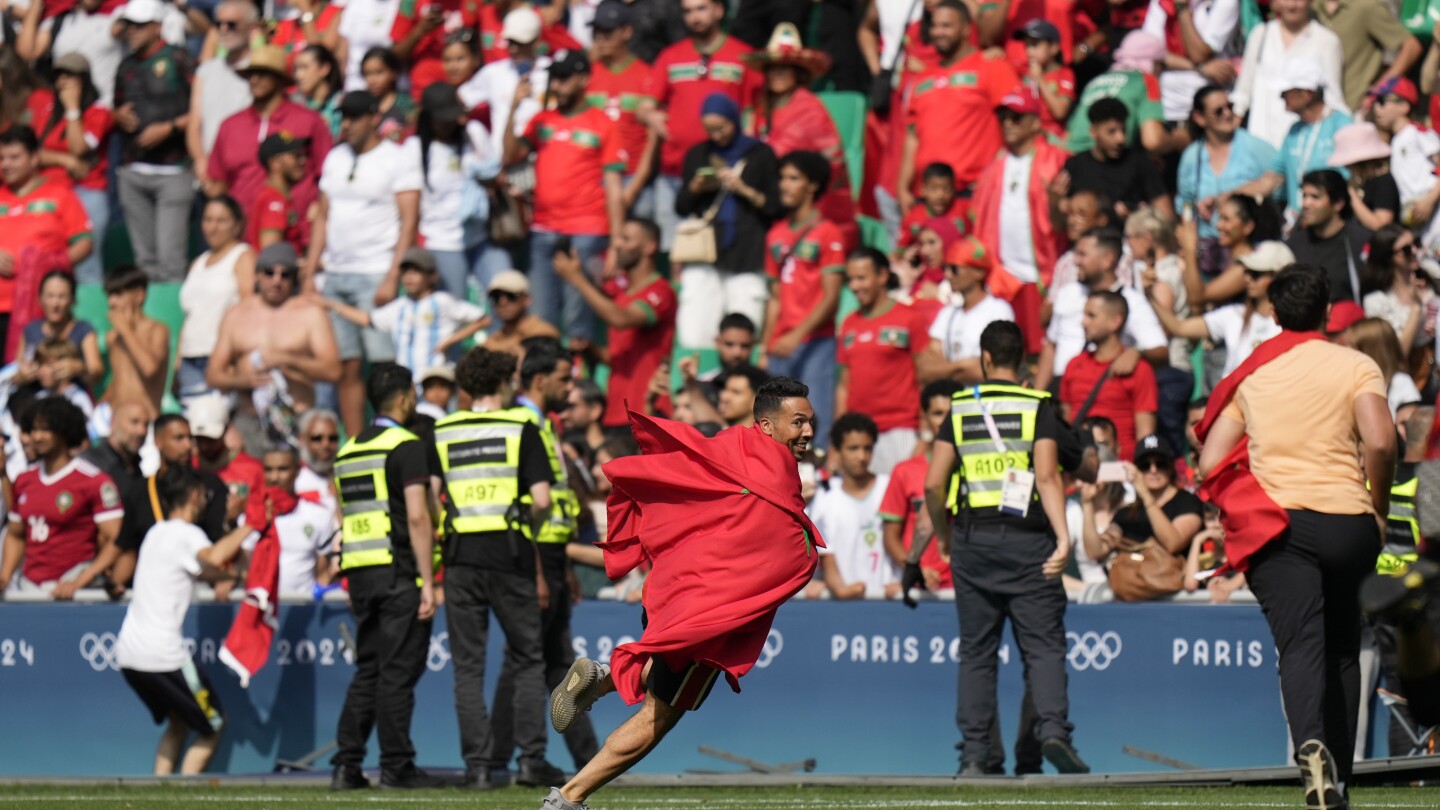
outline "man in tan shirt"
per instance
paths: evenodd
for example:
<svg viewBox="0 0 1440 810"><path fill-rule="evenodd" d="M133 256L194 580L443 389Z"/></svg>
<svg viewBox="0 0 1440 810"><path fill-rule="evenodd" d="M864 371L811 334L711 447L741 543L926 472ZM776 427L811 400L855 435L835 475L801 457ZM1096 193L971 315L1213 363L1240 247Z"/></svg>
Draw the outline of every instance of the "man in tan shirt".
<svg viewBox="0 0 1440 810"><path fill-rule="evenodd" d="M1319 339L1299 343L1246 376L1204 440L1199 473L1207 478L1243 437L1247 438L1251 473L1269 498L1288 513L1289 527L1248 559L1247 582L1262 606L1276 642L1284 706L1312 810L1347 808L1346 785L1351 771L1360 696L1359 655L1361 624L1358 597L1360 582L1374 567L1381 545L1395 458L1395 427L1387 405L1386 384L1376 363L1365 355ZM1288 332L1320 332L1325 322L1330 294L1326 271L1307 265L1291 265L1276 276L1269 290L1277 323Z"/></svg>

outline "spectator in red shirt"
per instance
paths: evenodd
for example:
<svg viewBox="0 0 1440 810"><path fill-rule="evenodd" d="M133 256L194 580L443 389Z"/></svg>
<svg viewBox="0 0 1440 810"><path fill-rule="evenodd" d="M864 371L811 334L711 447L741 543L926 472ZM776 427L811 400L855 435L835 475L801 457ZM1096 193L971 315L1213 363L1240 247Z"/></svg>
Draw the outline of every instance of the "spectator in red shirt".
<svg viewBox="0 0 1440 810"><path fill-rule="evenodd" d="M595 347L600 360L610 366L607 403L602 424L606 427L627 427L627 407L638 410L647 405L649 384L658 367L669 360L673 346L678 302L674 290L656 269L655 258L659 250L659 228L653 221L631 218L619 231L614 250L615 264L622 274L624 289L614 300L590 280L575 250L555 253L553 261L556 274L575 290L609 328L607 347ZM657 402L654 410L669 415L669 402Z"/></svg>
<svg viewBox="0 0 1440 810"><path fill-rule="evenodd" d="M36 128L43 133L41 145L42 172L46 177L70 186L82 203L91 222L94 248L89 256L75 266L75 273L80 283L99 283L102 279L102 239L110 219L107 178L109 139L114 123L110 109L100 102L100 93L92 79L90 64L82 54L72 52L57 57L54 61L56 95L59 103L54 105L49 120L36 123Z"/></svg>
<svg viewBox="0 0 1440 810"><path fill-rule="evenodd" d="M492 0L482 4L479 10L479 21L478 28L480 33L484 65L513 57L503 32L503 21L512 11L522 8L531 8L531 3L520 0ZM548 55L563 50L582 50L583 46L562 25L552 22L545 22L542 15L542 23L535 52L536 56Z"/></svg>
<svg viewBox="0 0 1440 810"><path fill-rule="evenodd" d="M297 56L311 45L320 45L332 53L339 49L342 39L339 33L339 26L343 5L325 0L289 0L288 5L295 12L295 16L278 22L268 44L281 48L287 59L287 66L292 72L296 66Z"/></svg>
<svg viewBox="0 0 1440 810"><path fill-rule="evenodd" d="M928 467L931 441L927 440L917 445L915 455L899 463L893 470L880 507L880 517L885 524L884 543L886 551L896 566L903 569L910 549L917 540L934 538L934 531L925 508L924 485ZM920 395L921 418L927 436L934 437L951 415L951 402L954 394L962 386L950 380L940 380L927 384ZM920 561L926 589L931 592L953 588L948 542L926 545Z"/></svg>
<svg viewBox="0 0 1440 810"><path fill-rule="evenodd" d="M295 188L309 176L307 152L310 146L308 139L292 137L287 131L269 135L261 144L259 150L259 161L267 174L267 181L258 191L246 218L247 242L258 252L279 241L288 241L299 255L305 255L309 241L302 232L302 218L294 199Z"/></svg>
<svg viewBox="0 0 1440 810"><path fill-rule="evenodd" d="M560 284L551 258L573 247L590 276L598 277L612 236L617 238L625 217L622 199L622 179L627 157L614 123L604 112L586 106L585 91L591 72L589 60L580 50L560 52L549 68L549 94L555 99L555 108L542 111L530 120L520 138L507 120L504 137L506 165L514 165L535 154L534 224L530 239L530 279L533 308L539 317L558 326L566 337L588 342L594 338L594 312L577 290ZM529 79L524 78L515 94L511 114L530 96Z"/></svg>
<svg viewBox="0 0 1440 810"><path fill-rule="evenodd" d="M998 123L993 112L1005 96L1018 89L1021 81L1004 57L990 56L970 45L970 12L960 0L942 0L931 12L930 40L941 56L940 63L923 74L913 90L907 110L908 127L900 170L898 191L902 210L913 208L916 188L914 182L918 170L933 162L947 162L955 171L957 185L965 194L1003 145Z"/></svg>
<svg viewBox="0 0 1440 810"><path fill-rule="evenodd" d="M419 98L430 84L446 80L442 58L447 32L478 29L481 5L479 0L402 0L392 28L393 50L398 57L409 64L410 92L414 98Z"/></svg>
<svg viewBox="0 0 1440 810"><path fill-rule="evenodd" d="M899 284L882 252L864 247L851 254L845 268L846 282L860 307L844 319L839 332L835 410L836 418L854 410L874 418L879 432L870 469L887 476L898 463L912 456L917 440L918 419L913 396L917 387L916 360L928 345L927 324L914 309L893 299L888 292Z"/></svg>
<svg viewBox="0 0 1440 810"><path fill-rule="evenodd" d="M250 210L260 189L267 179L267 170L257 157L256 147L272 133L288 133L293 139L304 139L308 148L307 169L302 181L291 190L297 210L305 211L318 195L317 177L332 144L329 127L319 115L287 98L284 92L292 80L286 71L284 53L274 46L262 46L252 49L247 61L241 63L237 72L249 82L253 103L249 107L225 120L221 125L207 164L208 180L204 186L212 197L226 192L246 210Z"/></svg>
<svg viewBox="0 0 1440 810"><path fill-rule="evenodd" d="M659 145L659 137L639 120L638 113L650 80L650 67L630 51L633 28L629 4L617 0L605 0L596 10L593 25L594 42L591 52L597 67L592 73L586 92L589 105L603 110L616 124L621 142L628 156L622 198L626 211L635 216L654 219L655 211L654 191L649 186L654 166L654 157Z"/></svg>
<svg viewBox="0 0 1440 810"><path fill-rule="evenodd" d="M926 166L922 172L920 192L920 200L904 215L896 241L897 255L916 243L922 230L932 219L939 218L951 220L961 237L970 231L970 201L957 195L954 170L947 163L935 162Z"/></svg>
<svg viewBox="0 0 1440 810"><path fill-rule="evenodd" d="M1120 459L1130 461L1138 440L1155 433L1158 390L1154 372L1148 363L1139 363L1132 375L1121 377L1110 373L1112 364L1125 349L1120 336L1129 316L1129 306L1124 296L1107 290L1091 291L1085 305L1083 323L1086 340L1094 346L1074 358L1067 367L1061 383L1060 399L1064 417L1071 422L1091 416L1103 416L1115 423ZM1093 402L1087 412L1083 406L1093 395Z"/></svg>
<svg viewBox="0 0 1440 810"><path fill-rule="evenodd" d="M93 244L89 222L82 204L73 192L63 184L47 179L40 174L39 140L34 130L22 124L0 133L0 216L5 224L0 229L0 344L7 362L12 358L24 325L41 315L39 288L41 280L48 271L56 269L70 270L92 252Z"/></svg>
<svg viewBox="0 0 1440 810"><path fill-rule="evenodd" d="M1060 29L1048 19L1030 19L1014 33L1013 39L1023 43L1023 59L1017 69L1022 71L1022 76L1036 93L1040 101L1040 119L1042 129L1058 139L1069 137L1065 126L1077 98L1077 87L1074 71L1063 63L1061 56L1072 51L1063 43Z"/></svg>
<svg viewBox="0 0 1440 810"><path fill-rule="evenodd" d="M707 139L707 134L701 123L701 106L708 97L716 92L726 94L743 109L759 84L759 76L745 68L742 57L753 51L751 47L725 33L721 26L726 14L724 0L680 0L688 38L663 50L653 66L641 118L662 139L660 173L656 185L656 213L662 230L664 250L669 251L678 219L674 209L685 157L691 148Z"/></svg>
<svg viewBox="0 0 1440 810"><path fill-rule="evenodd" d="M816 206L831 182L829 161L816 152L797 151L780 160L779 199L789 215L771 227L766 240L766 269L773 290L768 304L763 339L768 359L767 370L773 375L798 378L809 387L817 435L830 427L835 401L836 347L834 321L844 277L845 259L843 236L838 226L824 219Z"/></svg>

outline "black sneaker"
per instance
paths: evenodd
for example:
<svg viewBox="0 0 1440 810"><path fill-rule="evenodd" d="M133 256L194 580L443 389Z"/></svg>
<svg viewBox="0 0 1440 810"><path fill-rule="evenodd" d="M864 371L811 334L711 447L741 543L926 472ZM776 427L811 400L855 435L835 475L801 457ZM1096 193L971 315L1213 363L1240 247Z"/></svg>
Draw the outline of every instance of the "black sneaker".
<svg viewBox="0 0 1440 810"><path fill-rule="evenodd" d="M514 780L515 784L532 787L544 787L562 785L567 781L566 774L558 767L542 759L538 761L522 762Z"/></svg>
<svg viewBox="0 0 1440 810"><path fill-rule="evenodd" d="M366 789L370 788L371 784L365 776L359 767L341 765L334 768L330 785L330 790L335 791Z"/></svg>
<svg viewBox="0 0 1440 810"><path fill-rule="evenodd" d="M1003 766L997 770L995 766L988 766L978 762L963 763L956 777L967 779L990 778L998 776L1005 776Z"/></svg>
<svg viewBox="0 0 1440 810"><path fill-rule="evenodd" d="M495 784L488 769L467 769L459 786L462 790L490 790L494 788Z"/></svg>
<svg viewBox="0 0 1440 810"><path fill-rule="evenodd" d="M1057 737L1053 737L1043 741L1041 746L1042 756L1062 774L1086 774L1090 772L1090 768L1080 757L1070 741Z"/></svg>
<svg viewBox="0 0 1440 810"><path fill-rule="evenodd" d="M1307 810L1348 810L1348 802L1338 786L1338 776L1333 758L1327 747L1317 740L1309 740L1300 746L1296 755L1299 764L1304 785Z"/></svg>
<svg viewBox="0 0 1440 810"><path fill-rule="evenodd" d="M438 788L447 786L444 780L430 775L417 767L412 767L398 773L382 772L380 782L381 789L400 789L405 790Z"/></svg>

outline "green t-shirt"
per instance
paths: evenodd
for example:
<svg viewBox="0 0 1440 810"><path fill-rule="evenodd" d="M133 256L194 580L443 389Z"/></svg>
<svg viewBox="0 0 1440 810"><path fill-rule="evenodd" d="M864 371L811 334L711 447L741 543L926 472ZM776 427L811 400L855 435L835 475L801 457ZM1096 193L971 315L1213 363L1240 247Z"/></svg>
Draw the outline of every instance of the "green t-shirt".
<svg viewBox="0 0 1440 810"><path fill-rule="evenodd" d="M1138 134L1141 122L1164 120L1159 84L1154 76L1134 71L1112 71L1094 78L1085 88L1080 97L1077 108L1070 117L1068 149L1072 154L1090 150L1093 146L1088 115L1090 107L1100 99L1115 97L1124 104L1129 112L1127 123L1127 145L1131 148L1139 148Z"/></svg>

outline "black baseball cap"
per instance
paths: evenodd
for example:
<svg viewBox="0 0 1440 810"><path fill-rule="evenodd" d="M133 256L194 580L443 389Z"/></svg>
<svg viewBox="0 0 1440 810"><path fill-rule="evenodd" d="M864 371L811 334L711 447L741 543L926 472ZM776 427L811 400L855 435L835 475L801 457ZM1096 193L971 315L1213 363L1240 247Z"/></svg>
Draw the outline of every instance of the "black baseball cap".
<svg viewBox="0 0 1440 810"><path fill-rule="evenodd" d="M552 63L548 69L548 73L551 78L563 79L582 74L587 74L591 72L591 64L584 52L579 50L562 50L555 55Z"/></svg>
<svg viewBox="0 0 1440 810"><path fill-rule="evenodd" d="M632 24L632 16L629 6L619 0L605 0L597 7L592 24L593 29L604 31L613 31L621 27Z"/></svg>
<svg viewBox="0 0 1440 810"><path fill-rule="evenodd" d="M1133 457L1135 465L1140 466L1143 460L1152 457L1160 459L1162 463L1174 465L1175 455L1165 440L1159 436L1153 434L1143 438L1136 446Z"/></svg>
<svg viewBox="0 0 1440 810"><path fill-rule="evenodd" d="M310 138L297 138L287 131L282 131L270 135L259 145L259 161L263 167L274 157L287 153L304 151L308 149L310 144Z"/></svg>
<svg viewBox="0 0 1440 810"><path fill-rule="evenodd" d="M353 118L378 113L379 100L372 94L366 90L348 91L344 96L340 105L341 118Z"/></svg>
<svg viewBox="0 0 1440 810"><path fill-rule="evenodd" d="M1044 18L1036 18L1028 21L1013 35L1012 39L1033 39L1057 43L1061 41L1060 32L1054 24Z"/></svg>

